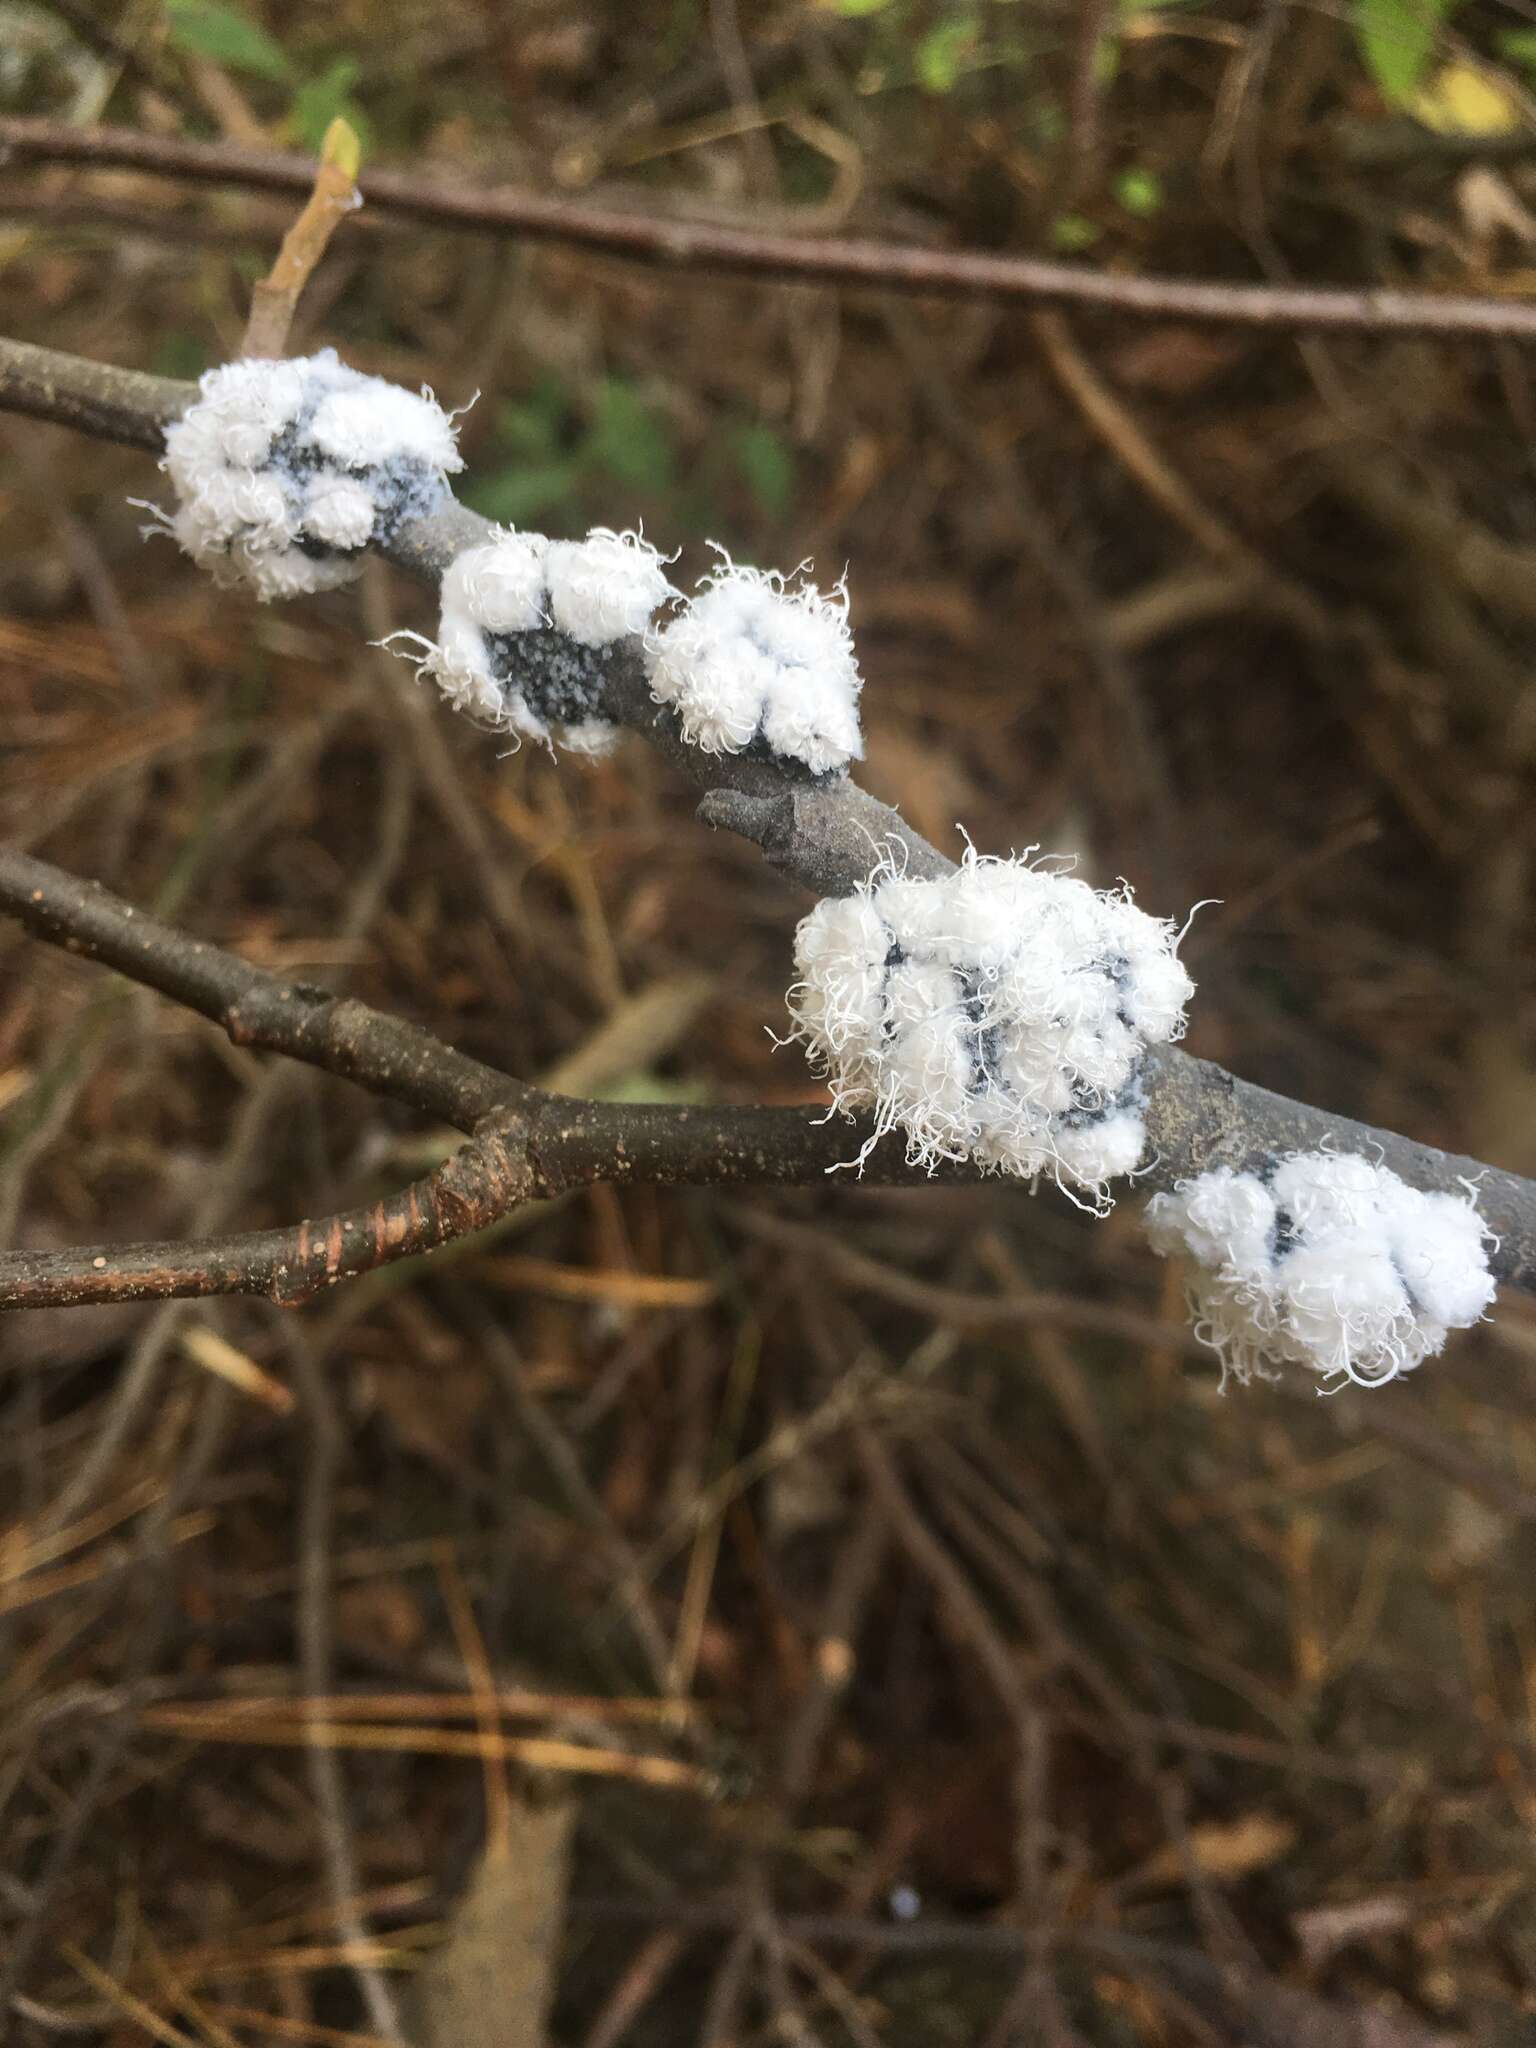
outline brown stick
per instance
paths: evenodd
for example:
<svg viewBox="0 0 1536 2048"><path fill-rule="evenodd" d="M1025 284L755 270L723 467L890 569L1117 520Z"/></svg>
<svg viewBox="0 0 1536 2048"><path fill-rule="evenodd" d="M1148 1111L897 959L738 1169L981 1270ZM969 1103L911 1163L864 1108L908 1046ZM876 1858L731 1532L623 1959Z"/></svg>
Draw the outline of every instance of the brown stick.
<svg viewBox="0 0 1536 2048"><path fill-rule="evenodd" d="M477 187L375 169L360 187L369 207L444 226L577 245L638 261L804 282L1016 303L1073 305L1119 315L1272 329L1536 340L1536 306L1489 296L1441 295L1382 287L1335 289L1118 274L1046 259L838 238L815 238L667 217L503 187ZM0 160L130 167L158 176L300 194L309 190L313 167L303 156L156 136L120 128L78 129L44 120L0 120Z"/></svg>
<svg viewBox="0 0 1536 2048"><path fill-rule="evenodd" d="M322 142L319 165L306 205L285 236L271 272L253 287L252 303L240 353L243 357L281 358L299 299L338 225L361 204L356 179L361 154L357 134L339 115L330 123Z"/></svg>

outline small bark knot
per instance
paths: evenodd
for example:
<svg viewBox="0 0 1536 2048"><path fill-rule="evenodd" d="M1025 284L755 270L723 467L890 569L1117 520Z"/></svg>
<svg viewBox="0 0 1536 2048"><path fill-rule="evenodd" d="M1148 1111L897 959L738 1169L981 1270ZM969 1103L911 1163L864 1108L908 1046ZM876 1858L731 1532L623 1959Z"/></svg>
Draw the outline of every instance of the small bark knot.
<svg viewBox="0 0 1536 2048"><path fill-rule="evenodd" d="M274 1014L290 1024L301 1012L336 1002L332 992L313 984L294 982L275 987L259 985L239 996L224 1009L222 1020L227 1037L235 1045L267 1045L272 1032Z"/></svg>
<svg viewBox="0 0 1536 2048"><path fill-rule="evenodd" d="M440 1170L436 1191L445 1237L459 1237L489 1225L534 1191L534 1175L528 1159L523 1125L501 1119L483 1126Z"/></svg>

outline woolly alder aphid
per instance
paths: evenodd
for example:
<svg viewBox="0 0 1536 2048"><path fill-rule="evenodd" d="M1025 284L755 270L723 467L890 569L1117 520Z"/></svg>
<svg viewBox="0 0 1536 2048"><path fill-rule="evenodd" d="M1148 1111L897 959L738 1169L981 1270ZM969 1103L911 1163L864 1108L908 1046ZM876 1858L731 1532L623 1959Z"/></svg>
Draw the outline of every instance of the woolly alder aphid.
<svg viewBox="0 0 1536 2048"><path fill-rule="evenodd" d="M590 752L604 750L616 735L601 711L607 652L624 639L638 642L653 696L676 712L684 741L706 753L759 752L821 774L842 770L863 751L857 710L860 684L841 586L830 599L806 582L791 588L781 575L722 564L673 615L653 625L653 614L677 594L667 582L658 552L637 534L597 529L580 542L551 541L539 534L509 530L457 557L443 578L438 638L427 643L422 665L456 707L520 735Z"/></svg>
<svg viewBox="0 0 1536 2048"><path fill-rule="evenodd" d="M1107 1182L1137 1168L1145 1146L1141 1072L1147 1046L1178 1038L1193 985L1177 958L1174 926L1139 910L1125 888L1106 892L1030 860L983 857L969 849L961 868L942 879L914 881L883 864L853 896L823 900L795 933L796 982L787 1001L813 1065L827 1076L837 1111L874 1113L876 1132L866 1149L895 1128L905 1133L908 1160L931 1169L941 1161L963 1161L1030 1179L1049 1172L1067 1192L1100 1212L1110 1207Z"/></svg>
<svg viewBox="0 0 1536 2048"><path fill-rule="evenodd" d="M433 398L354 371L328 348L310 357L285 361L239 360L209 371L200 379L200 398L166 432L164 467L175 489L178 504L164 524L190 556L222 583L246 583L263 601L338 587L356 577L367 548L390 540L404 523L430 514L446 495L448 474L462 468L452 422Z"/></svg>
<svg viewBox="0 0 1536 2048"><path fill-rule="evenodd" d="M455 708L520 736L588 753L603 752L614 743L618 729L601 714L608 653L617 643L643 634L656 608L674 594L657 551L638 534L596 529L581 541L550 541L541 535L507 530L456 557L442 578L438 639L426 642L421 664Z"/></svg>
<svg viewBox="0 0 1536 2048"><path fill-rule="evenodd" d="M847 591L840 582L829 596L807 582L792 585L780 574L735 566L727 556L681 613L654 630L646 644L646 663L653 696L676 710L686 742L708 753L738 753L754 747L774 757L798 761L815 773L838 772L863 755L858 709L861 682L847 620Z"/></svg>
<svg viewBox="0 0 1536 2048"><path fill-rule="evenodd" d="M1139 912L1124 889L1106 894L1045 868L969 855L953 877L916 883L883 866L851 897L822 902L798 928L791 1013L839 1111L874 1111L875 1138L900 1128L915 1164L954 1160L1030 1178L1048 1171L1069 1194L1102 1212L1112 1178L1136 1170L1146 1146L1141 1081L1147 1047L1179 1037L1192 984L1177 959L1173 926ZM456 708L529 737L599 752L616 737L602 706L614 653L633 647L657 700L673 709L685 741L707 753L757 752L823 776L861 755L858 675L842 584L831 592L723 561L686 604L655 621L675 595L656 550L639 535L602 529L574 542L506 531L458 556L442 579L440 630L421 661ZM1331 1384L1376 1384L1410 1370L1493 1300L1482 1223L1470 1198L1415 1192L1387 1170L1350 1156L1315 1153L1280 1159L1260 1175L1217 1169L1153 1199L1147 1225L1157 1249L1190 1254L1197 1330L1239 1379L1296 1362ZM355 372L328 350L294 361L239 360L204 375L197 402L167 430L164 465L178 496L166 528L221 582L246 582L264 599L332 588L355 577L364 553L440 507L459 458L452 421L431 398Z"/></svg>
<svg viewBox="0 0 1536 2048"><path fill-rule="evenodd" d="M811 584L723 562L679 612L655 626L654 613L675 596L656 550L639 535L598 528L576 542L508 530L460 554L443 576L437 639L424 641L420 663L455 707L521 736L600 753L617 735L602 709L609 654L621 641L637 643L655 699L675 709L686 742L712 754L755 749L821 774L842 770L862 752L858 715L859 681L842 585L826 596ZM188 553L220 581L247 583L265 600L337 587L355 577L364 551L437 508L446 493L448 474L461 468L452 421L430 397L360 374L326 351L292 361L240 360L205 374L197 402L167 430L164 466L176 488L177 508L162 521Z"/></svg>
<svg viewBox="0 0 1536 2048"><path fill-rule="evenodd" d="M1197 1336L1219 1354L1225 1378L1272 1377L1289 1363L1313 1370L1325 1391L1343 1384L1380 1385L1442 1350L1449 1329L1468 1327L1480 1320L1494 1298L1485 1227L1471 1196L1415 1190L1389 1169L1352 1154L1314 1152L1286 1156L1259 1174L1216 1168L1151 1199L1146 1220L1150 1242L1164 1256L1182 1252L1193 1262L1188 1294Z"/></svg>

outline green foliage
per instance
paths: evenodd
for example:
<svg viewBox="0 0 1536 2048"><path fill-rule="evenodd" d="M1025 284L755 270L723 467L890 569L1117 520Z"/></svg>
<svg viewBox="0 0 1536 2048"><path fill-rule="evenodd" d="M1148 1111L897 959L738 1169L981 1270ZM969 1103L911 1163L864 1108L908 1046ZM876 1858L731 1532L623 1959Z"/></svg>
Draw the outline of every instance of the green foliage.
<svg viewBox="0 0 1536 2048"><path fill-rule="evenodd" d="M1143 166L1131 166L1120 172L1113 183L1117 201L1126 212L1143 219L1156 216L1165 201L1161 180L1155 172Z"/></svg>
<svg viewBox="0 0 1536 2048"><path fill-rule="evenodd" d="M675 454L669 426L628 381L609 376L598 387L585 452L587 463L596 471L633 490L659 497L670 493L676 482Z"/></svg>
<svg viewBox="0 0 1536 2048"><path fill-rule="evenodd" d="M185 330L173 329L160 335L155 345L150 365L153 374L189 381L196 379L210 364L209 347L203 335Z"/></svg>
<svg viewBox="0 0 1536 2048"><path fill-rule="evenodd" d="M619 1077L596 1092L596 1099L620 1103L669 1103L681 1105L703 1105L715 1100L717 1092L705 1078L676 1078L660 1075L649 1069L638 1069Z"/></svg>
<svg viewBox="0 0 1536 2048"><path fill-rule="evenodd" d="M497 420L496 455L498 466L464 492L468 502L485 516L516 526L542 521L579 527L583 508L590 506L618 518L610 503L616 490L663 501L673 494L677 481L676 452L668 423L629 380L614 376L601 380L585 409L556 372L543 372L523 398L503 406Z"/></svg>
<svg viewBox="0 0 1536 2048"><path fill-rule="evenodd" d="M990 17L980 0L820 0L823 7L846 18L868 21L877 61L873 74L879 84L913 84L934 97L950 95L969 73L992 66L1020 72L1039 56L1042 46L1015 34L999 37L996 11ZM1381 95L1393 108L1412 111L1441 31L1457 8L1460 0L1348 0L1348 15L1360 53ZM1200 4L1200 0L1115 0L1117 18L1100 41L1095 67L1101 89L1113 87L1121 58L1126 26L1141 17ZM1499 39L1505 58L1536 73L1536 30L1514 29ZM1158 210L1162 196L1133 181L1118 197L1127 211L1145 219ZM1021 111L1029 128L1039 130L1038 110L1049 103L1038 90L1024 93ZM1083 246L1080 223L1057 223L1057 232L1069 238L1058 246Z"/></svg>
<svg viewBox="0 0 1536 2048"><path fill-rule="evenodd" d="M288 56L259 24L218 0L165 0L168 39L174 47L234 70L277 82L286 82L292 74Z"/></svg>
<svg viewBox="0 0 1536 2048"><path fill-rule="evenodd" d="M941 22L921 38L914 54L914 76L924 90L940 96L951 92L976 55L979 41L979 22L967 12Z"/></svg>
<svg viewBox="0 0 1536 2048"><path fill-rule="evenodd" d="M1409 103L1420 83L1434 49L1439 30L1454 10L1455 0L1354 0L1352 19L1356 39L1371 76L1387 102L1397 108Z"/></svg>
<svg viewBox="0 0 1536 2048"><path fill-rule="evenodd" d="M351 95L361 69L355 57L340 55L314 75L306 75L274 38L255 19L220 0L164 0L168 42L172 47L238 73L290 88L287 123L297 142L316 152L333 118L344 118L356 132L366 151L371 139L369 124Z"/></svg>
<svg viewBox="0 0 1536 2048"><path fill-rule="evenodd" d="M355 130L366 155L372 142L370 125L350 93L361 69L353 57L336 58L324 71L298 85L293 94L287 119L295 137L304 147L316 153L333 119L342 118Z"/></svg>
<svg viewBox="0 0 1536 2048"><path fill-rule="evenodd" d="M793 450L781 435L763 423L754 421L736 428L729 438L730 452L760 512L772 522L784 520L794 499L798 471Z"/></svg>
<svg viewBox="0 0 1536 2048"><path fill-rule="evenodd" d="M879 84L912 85L935 97L949 96L968 75L983 69L1019 69L1049 45L1038 37L1001 32L999 22L1007 0L997 0L990 9L982 0L882 0L821 0L822 6L845 17L869 22Z"/></svg>
<svg viewBox="0 0 1536 2048"><path fill-rule="evenodd" d="M577 392L554 370L545 370L519 398L500 407L489 464L461 495L475 510L502 523L571 534L595 523L627 525L640 515L663 520L668 531L717 530L737 524L727 508L746 499L760 521L781 524L792 512L799 477L794 449L782 433L761 419L724 420L710 433L696 458L684 465L668 415L633 379L609 374L587 392Z"/></svg>
<svg viewBox="0 0 1536 2048"><path fill-rule="evenodd" d="M1056 217L1051 226L1051 240L1055 249L1062 254L1075 254L1084 252L1100 239L1102 230L1098 223L1083 214L1065 213Z"/></svg>

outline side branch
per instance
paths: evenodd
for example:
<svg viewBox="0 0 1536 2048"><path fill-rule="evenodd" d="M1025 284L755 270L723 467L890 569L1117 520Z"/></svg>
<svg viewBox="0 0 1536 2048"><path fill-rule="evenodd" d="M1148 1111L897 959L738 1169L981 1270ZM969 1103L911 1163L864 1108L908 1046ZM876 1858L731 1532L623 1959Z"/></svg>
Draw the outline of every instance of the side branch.
<svg viewBox="0 0 1536 2048"><path fill-rule="evenodd" d="M0 848L0 908L42 939L118 971L218 1024L235 1044L283 1054L344 1077L468 1132L493 1109L513 1107L530 1092L514 1079L457 1051L408 1023L309 984L282 982L242 959L163 923L103 888L13 849Z"/></svg>
<svg viewBox="0 0 1536 2048"><path fill-rule="evenodd" d="M1536 340L1536 306L1491 297L1441 295L1388 288L1345 289L1234 283L1115 273L1047 259L839 238L773 233L556 197L511 187L438 182L396 172L370 170L359 186L369 207L447 227L578 245L632 260L826 285L842 285L931 296L1084 308L1125 316L1275 329ZM0 119L0 160L129 167L154 175L298 195L310 190L314 166L308 157L161 136L115 127L82 128L40 120Z"/></svg>
<svg viewBox="0 0 1536 2048"><path fill-rule="evenodd" d="M499 1113L484 1121L472 1139L433 1173L373 1206L279 1229L203 1239L0 1256L0 1308L57 1307L94 1303L240 1295L265 1297L284 1307L300 1305L338 1282L444 1245L489 1225L533 1191L516 1116Z"/></svg>
<svg viewBox="0 0 1536 2048"><path fill-rule="evenodd" d="M298 1058L470 1131L472 1141L435 1173L375 1207L276 1230L190 1243L104 1246L50 1253L0 1253L0 1308L217 1294L259 1294L292 1304L335 1282L487 1227L515 1204L597 1182L807 1186L850 1159L870 1134L868 1124L813 1119L806 1108L704 1108L600 1103L547 1094L462 1055L416 1027L320 989L285 983L235 956L172 929L110 894L31 857L0 850L0 906L46 941L109 965L222 1025L237 1042ZM1277 1097L1190 1056L1166 1049L1153 1055L1147 1125L1156 1156L1140 1181L1161 1188L1210 1165L1254 1166L1282 1152L1327 1144L1377 1153L1407 1181L1428 1189L1476 1179L1481 1211L1501 1241L1491 1268L1507 1283L1536 1292L1536 1184ZM921 1185L928 1177L889 1139L869 1157L861 1177L877 1185ZM940 1179L975 1180L976 1173L950 1167Z"/></svg>

